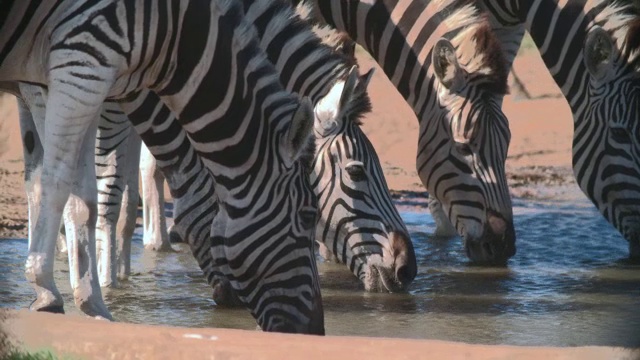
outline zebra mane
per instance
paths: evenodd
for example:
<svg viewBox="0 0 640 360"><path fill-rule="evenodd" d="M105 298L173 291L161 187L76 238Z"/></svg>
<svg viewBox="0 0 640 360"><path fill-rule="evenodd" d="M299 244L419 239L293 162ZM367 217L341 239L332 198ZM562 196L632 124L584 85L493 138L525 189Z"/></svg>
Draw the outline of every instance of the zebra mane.
<svg viewBox="0 0 640 360"><path fill-rule="evenodd" d="M480 11L475 1L471 0L434 0L438 12L443 17L442 22L453 36L450 40L454 46L461 65L470 73L481 75L486 88L499 94L508 94L508 68L503 53L500 41L494 33L487 14Z"/></svg>
<svg viewBox="0 0 640 360"><path fill-rule="evenodd" d="M594 25L599 25L611 35L616 43L617 48L621 50L621 55L624 61L630 64L631 68L636 70L640 70L640 6L635 2L612 1L599 0L593 8L594 15L592 21Z"/></svg>
<svg viewBox="0 0 640 360"><path fill-rule="evenodd" d="M632 64L633 68L640 71L640 15L630 22L629 29L627 34L626 43L626 47L627 59L629 59L631 64Z"/></svg>
<svg viewBox="0 0 640 360"><path fill-rule="evenodd" d="M303 0L297 4L295 9L296 13L300 19L310 25L314 34L321 40L322 44L331 48L333 53L348 70L353 66L359 66L355 54L339 50L349 48L355 45L354 41L350 38L346 32L339 31L328 25L319 23L314 13L313 5L309 2ZM361 126L363 117L372 110L371 101L366 88L359 81L351 99L348 103L346 109L341 109L342 113L350 114L346 118L355 123L356 125ZM346 80L349 71L343 71L338 80Z"/></svg>

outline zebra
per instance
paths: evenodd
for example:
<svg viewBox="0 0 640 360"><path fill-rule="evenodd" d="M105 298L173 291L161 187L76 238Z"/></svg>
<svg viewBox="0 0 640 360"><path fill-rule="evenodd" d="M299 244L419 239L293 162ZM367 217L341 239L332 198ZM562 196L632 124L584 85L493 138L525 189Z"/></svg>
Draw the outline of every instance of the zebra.
<svg viewBox="0 0 640 360"><path fill-rule="evenodd" d="M175 2L155 2L152 8L144 1L62 1L56 2L11 1L4 5L9 10L0 14L0 80L11 85L20 82L37 85L46 89L46 101L43 143L43 164L40 176L40 199L26 265L26 276L38 294L31 309L58 312L63 311L63 302L52 276L55 241L65 202L70 201L69 213L84 224L79 235L66 234L77 247L68 249L79 261L73 265L81 280L74 290L75 298L84 312L111 317L104 305L96 279L94 228L96 213L93 155L97 117L105 99L117 100L145 142L153 146L167 140L175 145L188 136L198 156L213 176L218 210L211 226L211 251L224 262L214 265L223 268L231 284L263 330L324 334L323 312L311 235L316 213L316 201L308 181L305 160L310 151L313 110L308 99L299 99L283 90L272 65L259 48L255 32L244 19L241 3L231 0ZM159 97L180 120L180 131L171 133L149 125L149 116L142 121L137 115L146 111L144 99ZM77 185L71 183L79 168L84 173ZM144 126L157 133L141 132Z"/></svg>
<svg viewBox="0 0 640 360"><path fill-rule="evenodd" d="M321 39L336 49L348 49L341 38L324 28L315 28L320 35L316 36L298 21L286 3L276 1L268 3L245 3L248 20L259 26L264 47L276 62L281 50L270 45L283 34L293 41L284 47L290 51L281 55L280 64L297 63L296 59L303 59L317 68L316 75L292 75L295 71L286 72L284 68L279 69L283 80L290 84L312 83L305 91L316 104L315 136L317 144L311 183L322 204L319 208L316 238L322 250L323 257L347 264L352 272L363 282L365 290L398 291L405 289L415 276L417 271L415 256L408 232L391 199L375 150L359 127L359 118L371 109L366 90L372 71L358 78L353 53L334 54L327 45L321 46ZM190 237L188 241L209 283L214 286L214 297L219 304L230 304L226 289L216 289L215 273L211 271L206 232L204 237ZM125 130L119 128L117 124L127 124L126 115L120 112L122 119L113 118L114 110L102 117L110 121L109 138L115 146L126 142L115 135L125 134ZM127 254L117 256L119 277L126 278L130 267L128 259L122 260ZM127 173L117 170L128 167L105 163L98 166L116 168L111 177L117 180L127 178ZM112 189L115 197L119 194L118 186L110 185L101 191L101 197ZM127 211L128 217L134 217L125 223L135 223L135 212ZM259 18L268 12L269 20L261 23ZM115 205L115 200L107 203L99 201L99 205ZM158 180L148 188L160 188ZM118 213L108 209L98 213ZM294 85L290 90L296 91L301 87ZM137 157L131 157L128 162L135 162ZM178 219L185 216L176 212ZM155 224L163 223L161 217Z"/></svg>
<svg viewBox="0 0 640 360"><path fill-rule="evenodd" d="M510 135L507 120L501 109L503 96L509 91L506 82L508 72L498 38L493 34L487 18L472 1L464 0L396 1L314 0L309 11L314 17L346 33L369 52L417 115L420 124L417 163L418 174L431 197L439 202L429 206L441 209L434 217L439 227L448 225L462 237L466 254L472 261L483 264L503 264L516 253L512 208L505 173L505 165ZM441 37L450 39L454 47L442 46ZM300 4L302 0L294 0L293 4Z"/></svg>
<svg viewBox="0 0 640 360"><path fill-rule="evenodd" d="M640 125L638 121L640 114L640 5L636 2L614 2L606 0L583 1L571 0L559 2L550 0L523 1L515 0L483 0L482 5L491 15L492 24L502 43L509 67L514 60L526 28L534 40L546 65L570 106L574 122L573 154L572 165L578 185L600 212L623 236L629 243L629 255L640 259Z"/></svg>
<svg viewBox="0 0 640 360"><path fill-rule="evenodd" d="M359 127L359 119L370 110L370 102L366 90L372 71L358 77L354 54L342 51L349 46L326 29L317 27L314 34L302 20L297 18L287 1L256 2L244 0L246 20L254 25L261 39L261 45L280 73L280 79L288 90L309 97L315 106L314 136L317 142L310 181L318 200L318 216L315 237L324 258L347 264L349 268L361 281L367 291L403 291L416 276L417 270L414 250L407 230L391 199L375 150ZM223 281L214 288L219 300L229 299Z"/></svg>

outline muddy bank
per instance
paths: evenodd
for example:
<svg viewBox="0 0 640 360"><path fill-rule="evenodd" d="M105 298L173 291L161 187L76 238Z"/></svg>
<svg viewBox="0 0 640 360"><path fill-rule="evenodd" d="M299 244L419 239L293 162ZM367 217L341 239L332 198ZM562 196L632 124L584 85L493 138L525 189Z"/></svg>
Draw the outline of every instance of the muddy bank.
<svg viewBox="0 0 640 360"><path fill-rule="evenodd" d="M201 358L224 359L324 359L348 356L359 359L414 359L419 358L464 359L635 359L640 358L640 351L607 347L583 347L563 348L541 347L490 346L440 341L358 337L314 336L275 334L253 331L203 328L189 328L112 323L71 315L59 315L22 311L12 312L4 326L11 339L24 349L35 350L44 348L51 349L60 355L68 355L90 359L190 359Z"/></svg>

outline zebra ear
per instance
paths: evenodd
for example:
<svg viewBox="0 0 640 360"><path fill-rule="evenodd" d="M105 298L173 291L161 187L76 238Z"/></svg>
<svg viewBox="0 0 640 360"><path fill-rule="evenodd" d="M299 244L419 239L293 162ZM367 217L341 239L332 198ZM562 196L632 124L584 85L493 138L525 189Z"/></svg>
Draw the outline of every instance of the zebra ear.
<svg viewBox="0 0 640 360"><path fill-rule="evenodd" d="M449 40L442 38L434 45L432 53L432 62L436 76L441 83L448 89L452 91L456 91L462 87L463 79L462 70L458 62L455 49Z"/></svg>
<svg viewBox="0 0 640 360"><path fill-rule="evenodd" d="M593 78L598 81L604 80L608 75L613 63L613 58L615 46L612 38L608 32L599 26L594 26L589 32L586 37L584 48L584 62L587 69Z"/></svg>
<svg viewBox="0 0 640 360"><path fill-rule="evenodd" d="M299 157L307 155L306 152L309 146L310 139L314 120L313 108L311 102L308 97L303 97L298 108L293 115L291 123L286 137L285 152L288 156L291 163L295 162Z"/></svg>
<svg viewBox="0 0 640 360"><path fill-rule="evenodd" d="M335 51L341 53L350 58L355 57L355 55L356 43L353 41L345 39L341 44L336 47Z"/></svg>
<svg viewBox="0 0 640 360"><path fill-rule="evenodd" d="M315 110L315 121L316 137L322 138L329 136L337 131L340 127L345 111L354 97L359 76L357 66L353 66L349 71L344 83L335 83L329 92L321 99L317 102Z"/></svg>
<svg viewBox="0 0 640 360"><path fill-rule="evenodd" d="M359 75L358 73L358 69L356 65L352 66L346 79L344 85L340 99L339 104L339 112L341 113L348 103L352 98L357 84Z"/></svg>
<svg viewBox="0 0 640 360"><path fill-rule="evenodd" d="M372 67L369 71L367 71L364 75L360 76L358 84L358 88L365 90L368 88L368 85L371 80L373 75L376 69Z"/></svg>

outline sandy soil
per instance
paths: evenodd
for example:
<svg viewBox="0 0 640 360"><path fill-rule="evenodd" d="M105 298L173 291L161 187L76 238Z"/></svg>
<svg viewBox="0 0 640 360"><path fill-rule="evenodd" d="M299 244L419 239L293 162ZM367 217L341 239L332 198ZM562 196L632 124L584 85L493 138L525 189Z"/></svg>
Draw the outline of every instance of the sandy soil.
<svg viewBox="0 0 640 360"><path fill-rule="evenodd" d="M513 196L529 198L572 198L582 195L576 185L571 172L571 141L573 129L569 108L552 79L548 74L536 51L527 51L516 59L514 66L516 72L526 86L533 99L525 99L513 89L511 94L505 98L504 110L510 120L512 137L507 164L507 172ZM399 201L410 199L412 203L422 206L425 193L415 169L418 123L415 116L375 62L364 52L359 54L360 65L363 71L373 67L377 68L369 88L374 110L363 122L363 127L377 151L389 185ZM2 96L0 100L0 190L0 238L27 237L27 215L26 198L24 193L22 152L17 109L14 98L10 96Z"/></svg>
<svg viewBox="0 0 640 360"><path fill-rule="evenodd" d="M323 337L266 333L255 331L220 329L197 329L117 323L110 323L78 316L36 313L24 310L17 312L12 312L4 326L11 339L20 339L19 346L31 350L44 348L53 350L56 354L95 359L197 359L201 358L218 359L324 359L348 357L358 359L420 359L426 357L436 359L606 359L637 359L640 352L621 348L591 347L560 348L475 345L443 341L331 336Z"/></svg>

